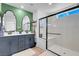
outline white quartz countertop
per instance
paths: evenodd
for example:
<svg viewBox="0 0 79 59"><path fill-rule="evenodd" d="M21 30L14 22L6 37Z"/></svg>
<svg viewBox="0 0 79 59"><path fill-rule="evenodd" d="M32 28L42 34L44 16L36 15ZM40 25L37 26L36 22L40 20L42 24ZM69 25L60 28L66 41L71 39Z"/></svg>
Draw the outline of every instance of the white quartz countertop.
<svg viewBox="0 0 79 59"><path fill-rule="evenodd" d="M33 33L26 33L24 34L6 34L1 37L11 36L15 36L24 35L35 34Z"/></svg>

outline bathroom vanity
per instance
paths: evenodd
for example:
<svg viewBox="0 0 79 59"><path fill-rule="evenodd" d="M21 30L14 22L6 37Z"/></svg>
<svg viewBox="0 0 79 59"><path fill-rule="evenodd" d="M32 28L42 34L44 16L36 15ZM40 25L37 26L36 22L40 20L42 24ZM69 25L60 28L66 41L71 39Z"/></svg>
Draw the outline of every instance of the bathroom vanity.
<svg viewBox="0 0 79 59"><path fill-rule="evenodd" d="M35 36L33 33L29 33L32 32L32 22L31 21L33 20L33 16L32 18L33 14L30 12L28 12L21 9L15 8L14 6L10 6L6 4L2 4L3 9L4 7L4 12L3 10L2 13L0 16L0 56L6 56L11 55L24 50L30 48L34 47L36 43L35 42ZM23 14L21 15L19 15L19 11L17 14L16 12L18 11L14 11L17 9L17 10L21 10ZM9 8L5 8L6 7L11 7Z"/></svg>
<svg viewBox="0 0 79 59"><path fill-rule="evenodd" d="M0 56L9 56L16 53L24 50L30 48L34 47L36 44L35 39L35 35L31 33L32 34L26 34L18 35L4 36L0 37Z"/></svg>

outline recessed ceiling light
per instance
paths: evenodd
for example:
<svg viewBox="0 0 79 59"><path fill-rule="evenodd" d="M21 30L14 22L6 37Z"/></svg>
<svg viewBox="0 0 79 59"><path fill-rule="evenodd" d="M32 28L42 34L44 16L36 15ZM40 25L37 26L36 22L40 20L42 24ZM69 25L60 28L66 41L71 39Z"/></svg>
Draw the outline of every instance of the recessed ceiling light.
<svg viewBox="0 0 79 59"><path fill-rule="evenodd" d="M21 4L21 8L24 8L23 4L22 6Z"/></svg>

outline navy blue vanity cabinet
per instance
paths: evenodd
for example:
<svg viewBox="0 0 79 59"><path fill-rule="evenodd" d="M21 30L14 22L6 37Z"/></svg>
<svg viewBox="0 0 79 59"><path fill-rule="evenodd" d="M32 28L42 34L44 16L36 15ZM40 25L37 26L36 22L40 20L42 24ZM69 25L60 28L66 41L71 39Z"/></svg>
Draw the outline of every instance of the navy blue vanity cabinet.
<svg viewBox="0 0 79 59"><path fill-rule="evenodd" d="M11 36L10 41L10 53L11 55L19 51L18 49L19 43L18 36Z"/></svg>
<svg viewBox="0 0 79 59"><path fill-rule="evenodd" d="M6 36L0 37L0 56L9 56L24 50L35 46L35 41L34 36L35 38L34 34L28 34L26 35L22 35L10 36Z"/></svg>
<svg viewBox="0 0 79 59"><path fill-rule="evenodd" d="M6 56L10 55L10 40L6 37L0 37L0 56Z"/></svg>

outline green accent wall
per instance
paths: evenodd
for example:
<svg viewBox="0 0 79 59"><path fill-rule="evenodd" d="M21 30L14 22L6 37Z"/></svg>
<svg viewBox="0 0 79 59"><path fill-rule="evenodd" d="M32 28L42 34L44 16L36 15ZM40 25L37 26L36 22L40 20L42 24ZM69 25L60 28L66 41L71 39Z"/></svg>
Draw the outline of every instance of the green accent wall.
<svg viewBox="0 0 79 59"><path fill-rule="evenodd" d="M1 3L0 5L0 17L1 15Z"/></svg>
<svg viewBox="0 0 79 59"><path fill-rule="evenodd" d="M16 20L16 31L20 31L21 33L22 29L22 22L24 17L27 16L29 17L30 21L30 31L32 31L32 23L33 17L33 13L19 8L13 6L3 3L2 3L0 7L2 7L1 15L3 15L8 11L12 11L14 13Z"/></svg>

